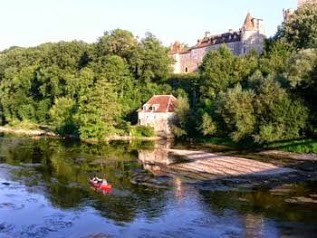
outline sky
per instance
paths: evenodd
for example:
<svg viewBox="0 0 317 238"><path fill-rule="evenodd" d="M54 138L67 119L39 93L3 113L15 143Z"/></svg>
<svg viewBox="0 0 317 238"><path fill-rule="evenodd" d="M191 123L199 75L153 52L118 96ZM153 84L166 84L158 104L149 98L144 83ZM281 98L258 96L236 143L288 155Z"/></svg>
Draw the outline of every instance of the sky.
<svg viewBox="0 0 317 238"><path fill-rule="evenodd" d="M229 29L239 30L248 12L254 17L263 19L267 36L273 36L283 19L282 9L296 8L298 0L0 0L0 50L15 46L27 47L34 46L47 42L82 40L89 43L96 42L102 36L105 31L110 31L118 28L130 31L136 36L143 38L146 32L151 32L166 46L177 40L190 46L195 44L198 38L202 37L207 30L212 34L217 34L225 32Z"/></svg>

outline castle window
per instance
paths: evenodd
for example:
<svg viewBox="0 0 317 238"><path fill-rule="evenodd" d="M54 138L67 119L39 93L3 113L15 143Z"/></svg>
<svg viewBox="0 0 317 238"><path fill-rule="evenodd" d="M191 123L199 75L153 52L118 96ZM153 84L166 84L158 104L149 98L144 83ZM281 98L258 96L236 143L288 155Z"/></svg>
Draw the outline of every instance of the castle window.
<svg viewBox="0 0 317 238"><path fill-rule="evenodd" d="M186 66L185 68L185 72L187 73L188 72L188 68Z"/></svg>

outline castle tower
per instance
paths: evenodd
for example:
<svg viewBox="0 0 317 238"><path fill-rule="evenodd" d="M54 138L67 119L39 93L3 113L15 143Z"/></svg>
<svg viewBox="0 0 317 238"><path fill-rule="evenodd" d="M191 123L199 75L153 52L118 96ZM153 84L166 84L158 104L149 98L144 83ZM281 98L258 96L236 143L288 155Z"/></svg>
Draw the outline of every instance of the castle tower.
<svg viewBox="0 0 317 238"><path fill-rule="evenodd" d="M287 9L283 9L283 16L284 22L288 21L295 12L295 10L291 8Z"/></svg>
<svg viewBox="0 0 317 238"><path fill-rule="evenodd" d="M184 45L177 41L170 46L170 53L174 61L173 68L173 72L176 73L181 73L181 64L180 53L182 53L184 49Z"/></svg>
<svg viewBox="0 0 317 238"><path fill-rule="evenodd" d="M260 54L263 50L265 35L265 33L262 19L253 18L249 12L246 17L243 25L241 29L241 54L246 54L250 52L252 50L256 50Z"/></svg>
<svg viewBox="0 0 317 238"><path fill-rule="evenodd" d="M293 14L294 16L295 10L290 8L291 9L283 9L283 15L284 21L288 21L292 16ZM298 0L298 8L300 8L304 5L310 3L316 3L317 5L317 0Z"/></svg>

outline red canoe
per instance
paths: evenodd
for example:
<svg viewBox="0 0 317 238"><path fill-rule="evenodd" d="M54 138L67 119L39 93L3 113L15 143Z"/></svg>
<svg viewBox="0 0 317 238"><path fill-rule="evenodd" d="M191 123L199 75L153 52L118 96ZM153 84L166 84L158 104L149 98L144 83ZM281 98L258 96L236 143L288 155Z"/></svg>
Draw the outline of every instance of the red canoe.
<svg viewBox="0 0 317 238"><path fill-rule="evenodd" d="M112 190L112 185L107 183L102 182L98 182L91 180L89 181L91 185L97 189L108 192Z"/></svg>

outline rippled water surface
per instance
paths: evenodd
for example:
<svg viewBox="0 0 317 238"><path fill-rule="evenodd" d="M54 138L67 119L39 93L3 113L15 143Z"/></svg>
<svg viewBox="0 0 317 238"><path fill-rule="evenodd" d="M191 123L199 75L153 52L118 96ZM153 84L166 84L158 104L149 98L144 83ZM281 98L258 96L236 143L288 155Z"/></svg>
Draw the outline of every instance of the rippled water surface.
<svg viewBox="0 0 317 238"><path fill-rule="evenodd" d="M239 189L203 191L196 187L194 181L188 181L179 173L164 173L161 166L153 164L152 152L155 147L151 144L119 143L107 145L87 145L49 139L32 139L12 137L0 137L0 237L316 237L317 231L317 206L314 202L317 196L316 185L314 181L298 184L288 184L279 189L243 191ZM91 188L87 179L95 175L107 178L113 187L112 191L104 192ZM297 202L296 198L310 198L309 202ZM151 165L145 163L147 159L152 161Z"/></svg>

